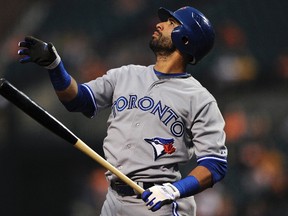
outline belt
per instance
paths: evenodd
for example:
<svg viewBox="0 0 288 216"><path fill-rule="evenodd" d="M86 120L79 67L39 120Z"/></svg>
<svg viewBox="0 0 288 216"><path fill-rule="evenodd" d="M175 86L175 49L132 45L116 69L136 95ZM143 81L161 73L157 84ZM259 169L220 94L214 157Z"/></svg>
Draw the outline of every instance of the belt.
<svg viewBox="0 0 288 216"><path fill-rule="evenodd" d="M110 187L115 191L121 196L128 196L139 195L138 193L134 191L134 189L130 187L130 186L123 182L119 181L111 181L110 183ZM155 185L154 183L138 182L136 183L143 188L145 190Z"/></svg>

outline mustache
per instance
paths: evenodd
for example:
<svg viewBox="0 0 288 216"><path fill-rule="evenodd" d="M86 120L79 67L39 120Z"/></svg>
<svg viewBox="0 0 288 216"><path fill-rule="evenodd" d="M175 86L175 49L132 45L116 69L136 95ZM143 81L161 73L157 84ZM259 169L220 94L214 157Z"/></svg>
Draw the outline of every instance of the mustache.
<svg viewBox="0 0 288 216"><path fill-rule="evenodd" d="M158 32L156 33L160 35L158 36L162 36L162 33L157 29L156 28L154 32Z"/></svg>

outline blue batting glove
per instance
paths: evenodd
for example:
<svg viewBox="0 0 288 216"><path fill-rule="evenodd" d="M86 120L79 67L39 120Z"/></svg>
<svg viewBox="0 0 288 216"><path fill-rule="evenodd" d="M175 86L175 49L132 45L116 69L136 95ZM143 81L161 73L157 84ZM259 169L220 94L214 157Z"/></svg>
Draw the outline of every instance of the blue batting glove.
<svg viewBox="0 0 288 216"><path fill-rule="evenodd" d="M162 185L156 185L152 187L149 188L143 192L141 196L143 201L145 202L148 209L154 212L158 210L164 205L172 203L174 201L180 197L180 193L178 189L173 185L169 183L166 183Z"/></svg>

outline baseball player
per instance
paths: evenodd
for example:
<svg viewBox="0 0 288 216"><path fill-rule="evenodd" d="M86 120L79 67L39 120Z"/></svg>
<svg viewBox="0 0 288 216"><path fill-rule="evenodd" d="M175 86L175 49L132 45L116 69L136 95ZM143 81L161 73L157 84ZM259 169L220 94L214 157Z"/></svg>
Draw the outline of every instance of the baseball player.
<svg viewBox="0 0 288 216"><path fill-rule="evenodd" d="M227 170L227 149L225 145L224 121L214 97L196 80L185 70L188 64L195 65L212 50L214 42L214 30L208 19L197 9L188 6L179 9L174 12L164 8L159 8L158 13L160 21L156 26L149 45L156 57L156 63L148 66L128 65L109 70L105 75L89 82L80 84L67 72L61 59L52 43L47 43L30 36L25 37L24 41L19 42L20 49L17 53L22 56L20 63L33 62L47 69L54 88L59 99L68 110L74 112L81 112L88 117L92 117L105 108L110 107L111 113L108 119L108 130L103 146L106 160L146 190L141 194L137 194L132 188L122 182L114 175L108 171L106 175L110 185L101 213L102 216L157 215L161 216L182 215L192 216L196 214L196 204L193 196L208 188L223 179ZM198 165L192 169L188 176L181 176L178 165L189 161L194 154Z"/></svg>

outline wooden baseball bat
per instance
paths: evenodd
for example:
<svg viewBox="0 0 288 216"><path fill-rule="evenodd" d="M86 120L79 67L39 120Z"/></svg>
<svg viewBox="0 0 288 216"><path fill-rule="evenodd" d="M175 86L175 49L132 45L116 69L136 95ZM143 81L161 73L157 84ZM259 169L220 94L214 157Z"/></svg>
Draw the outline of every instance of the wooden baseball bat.
<svg viewBox="0 0 288 216"><path fill-rule="evenodd" d="M76 148L93 159L105 168L110 171L114 174L120 179L136 191L141 194L144 192L144 189L137 184L125 175L93 150L86 144L74 134L65 126L53 116L50 114L43 108L35 102L22 92L15 87L4 78L0 78L0 94L9 101L15 105L24 112L39 123L57 135L71 144Z"/></svg>

